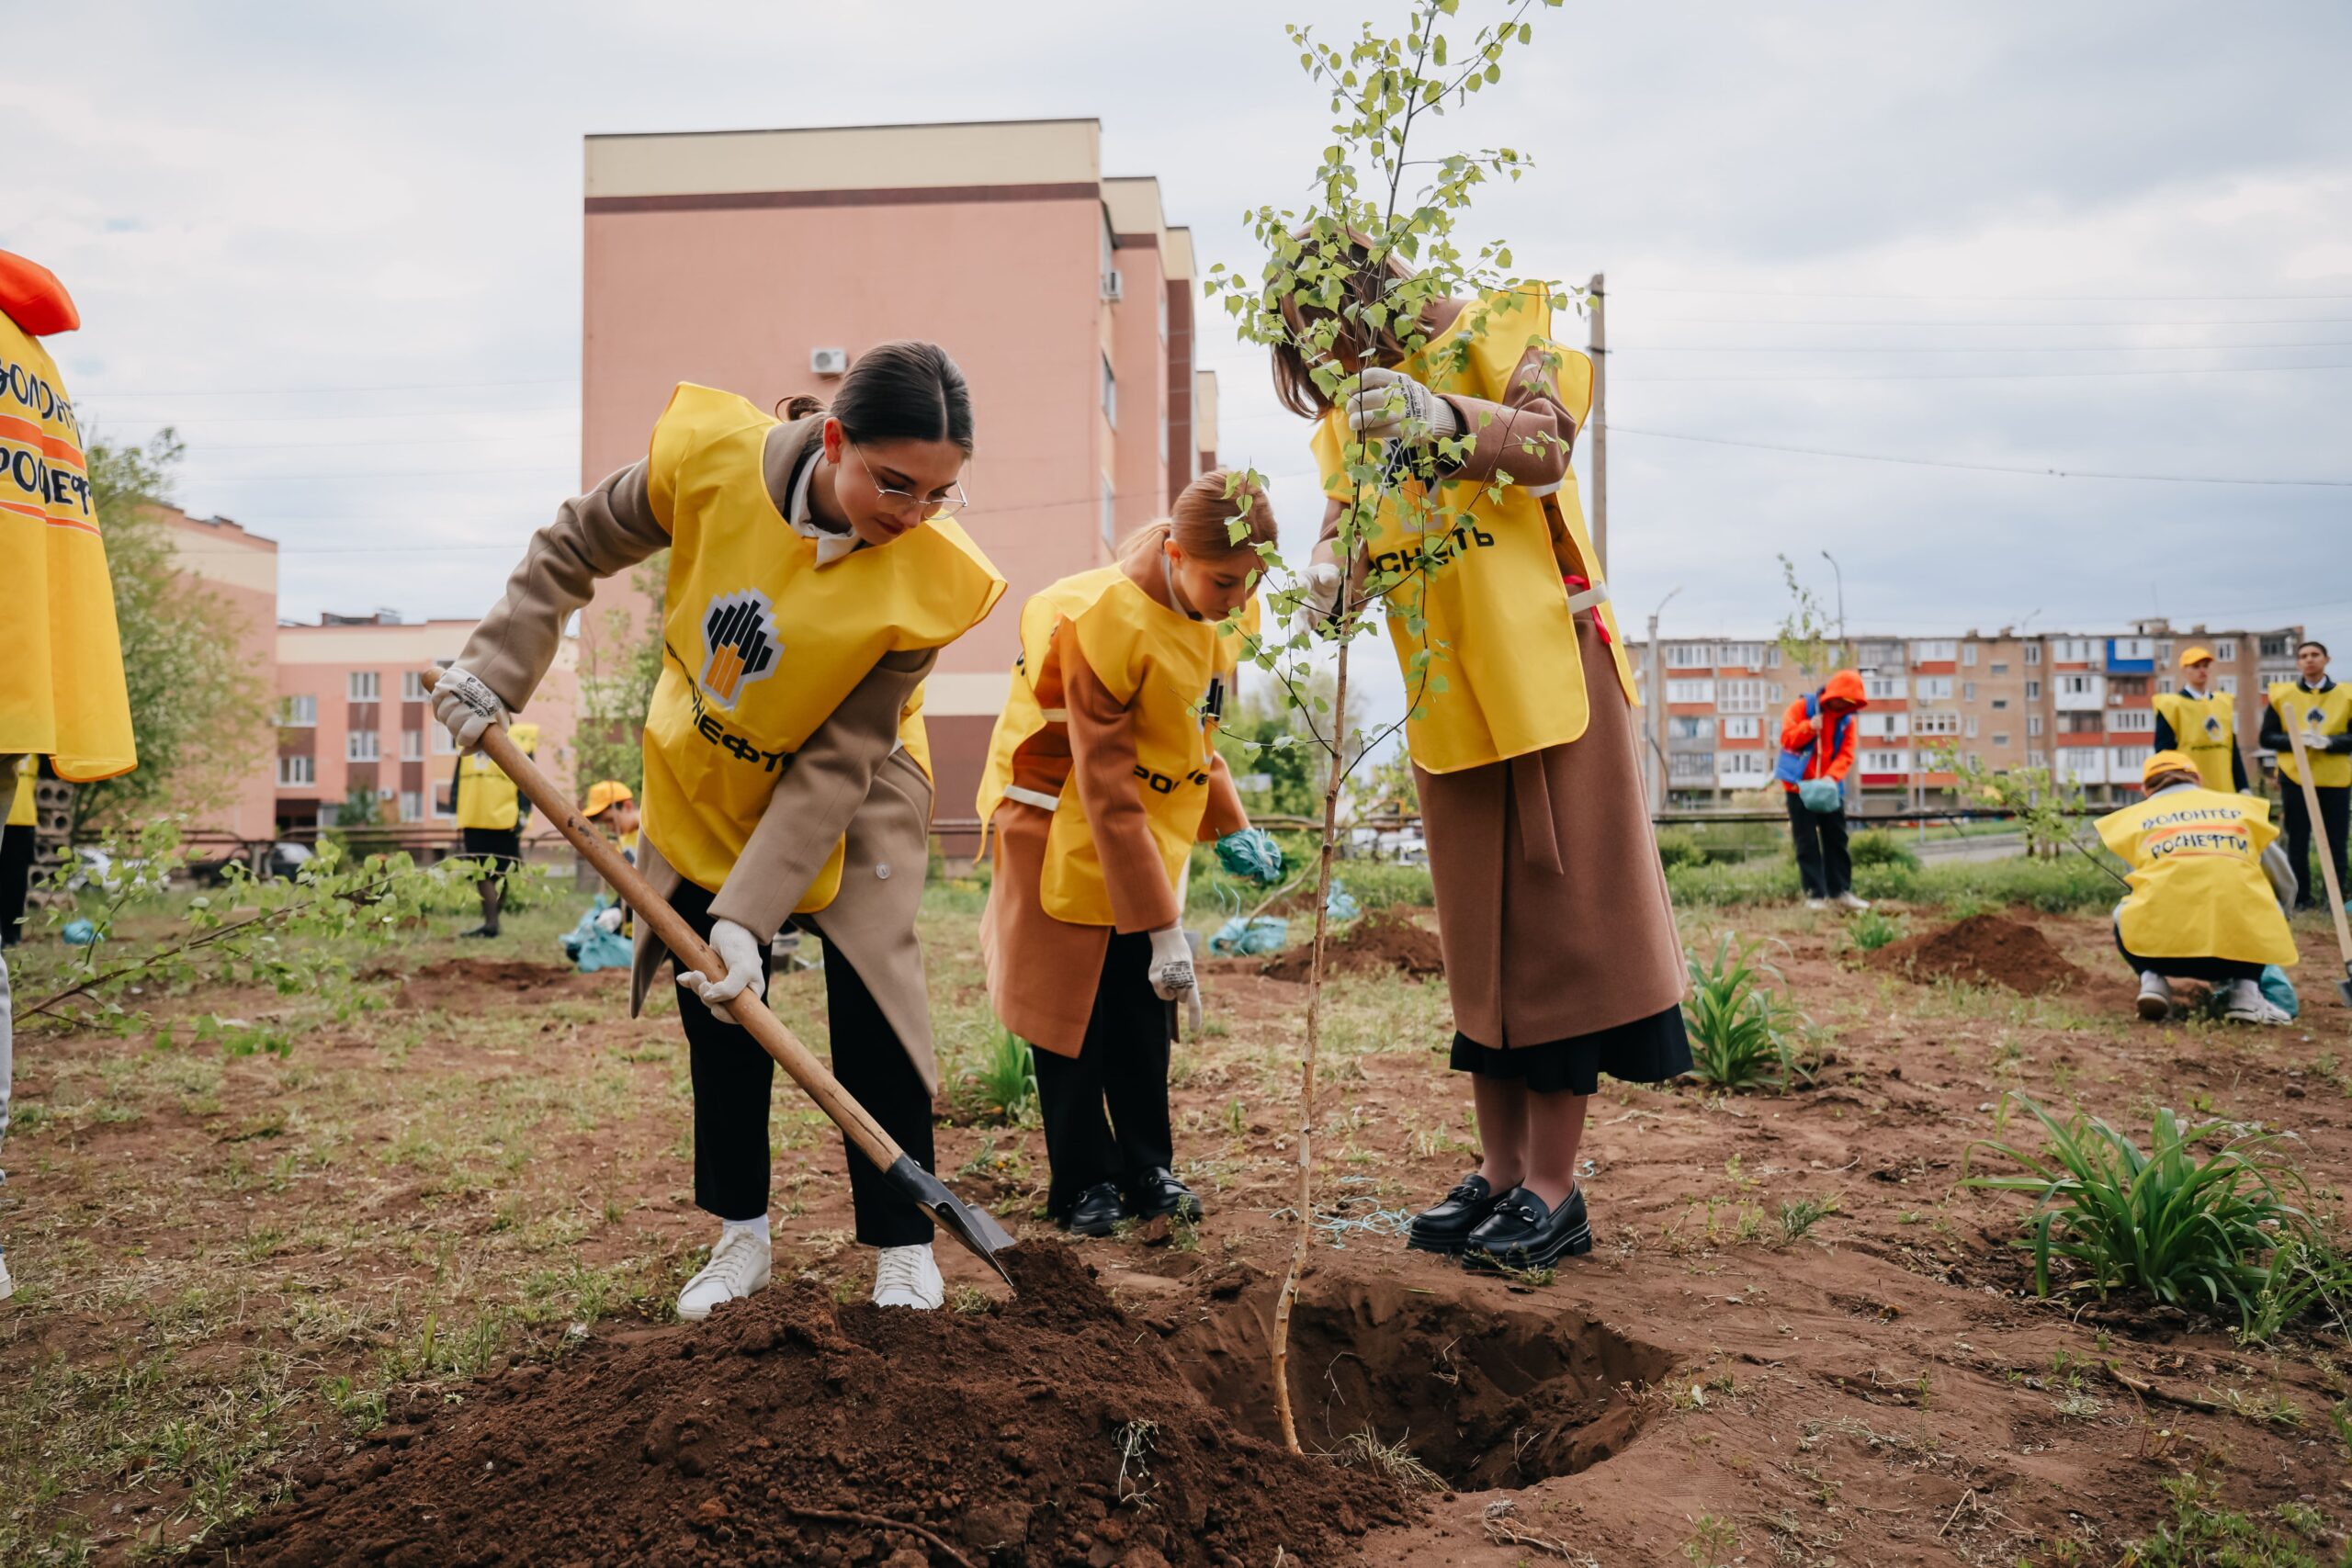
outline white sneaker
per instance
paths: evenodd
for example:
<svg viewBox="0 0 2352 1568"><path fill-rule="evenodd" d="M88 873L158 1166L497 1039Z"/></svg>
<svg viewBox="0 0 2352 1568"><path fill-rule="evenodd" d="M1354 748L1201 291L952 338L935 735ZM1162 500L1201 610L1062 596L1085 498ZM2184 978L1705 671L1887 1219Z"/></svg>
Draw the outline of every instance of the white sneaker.
<svg viewBox="0 0 2352 1568"><path fill-rule="evenodd" d="M944 1303L944 1285L930 1244L881 1248L878 1254L873 1301L876 1305L910 1307L921 1310L937 1310Z"/></svg>
<svg viewBox="0 0 2352 1568"><path fill-rule="evenodd" d="M2173 992L2165 976L2155 973L2144 973L2142 977L2136 1006L2140 1018L2151 1021L2162 1021L2169 1016L2174 1003Z"/></svg>
<svg viewBox="0 0 2352 1568"><path fill-rule="evenodd" d="M1805 901L1805 908L1812 911L1825 911L1830 907L1829 901L1824 898L1816 897L1808 897Z"/></svg>
<svg viewBox="0 0 2352 1568"><path fill-rule="evenodd" d="M2261 994L2257 981L2250 979L2241 979L2229 984L2222 992L2223 1017L2232 1021L2267 1025L2281 1025L2291 1021L2290 1015Z"/></svg>
<svg viewBox="0 0 2352 1568"><path fill-rule="evenodd" d="M1838 896L1834 902L1839 907L1849 911L1855 912L1866 911L1871 907L1870 902L1860 897L1849 889Z"/></svg>
<svg viewBox="0 0 2352 1568"><path fill-rule="evenodd" d="M675 1307L680 1320L703 1321L718 1303L746 1296L769 1284L772 1266L771 1250L749 1227L726 1225L706 1265L684 1288Z"/></svg>

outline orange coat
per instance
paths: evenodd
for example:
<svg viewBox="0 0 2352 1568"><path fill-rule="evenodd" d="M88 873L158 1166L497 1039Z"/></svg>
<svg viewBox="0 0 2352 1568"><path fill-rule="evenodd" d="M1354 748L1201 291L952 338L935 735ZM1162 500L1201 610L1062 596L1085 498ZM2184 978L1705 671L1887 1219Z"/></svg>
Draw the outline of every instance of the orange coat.
<svg viewBox="0 0 2352 1568"><path fill-rule="evenodd" d="M1843 783L1855 760L1859 723L1844 723L1839 743L1833 751L1817 744L1817 723L1806 714L1806 699L1801 696L1791 703L1784 713L1780 739L1781 750L1806 753L1804 778L1824 778ZM1854 671L1843 670L1832 673L1819 694L1822 706L1832 701L1844 701L1856 713L1869 705L1860 676ZM1823 721L1833 724L1832 733L1838 733L1834 719L1825 714ZM1784 782L1784 792L1794 793L1797 785Z"/></svg>

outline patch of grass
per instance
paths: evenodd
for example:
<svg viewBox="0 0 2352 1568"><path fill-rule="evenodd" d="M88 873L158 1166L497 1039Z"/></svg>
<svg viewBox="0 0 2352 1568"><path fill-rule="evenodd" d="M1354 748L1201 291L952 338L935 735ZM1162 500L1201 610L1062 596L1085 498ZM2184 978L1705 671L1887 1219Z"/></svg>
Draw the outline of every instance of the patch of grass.
<svg viewBox="0 0 2352 1568"><path fill-rule="evenodd" d="M1847 937L1853 946L1864 952L1872 952L1890 944L1903 936L1903 926L1899 920L1876 908L1872 908L1855 917L1846 927Z"/></svg>
<svg viewBox="0 0 2352 1568"><path fill-rule="evenodd" d="M989 1035L976 1064L966 1071L970 1100L982 1119L1004 1125L1018 1125L1036 1104L1037 1088L1032 1047L1000 1024Z"/></svg>
<svg viewBox="0 0 2352 1568"><path fill-rule="evenodd" d="M1835 1195L1826 1198L1801 1198L1782 1201L1778 1211L1782 1242L1788 1245L1801 1239L1822 1219L1838 1211L1838 1200Z"/></svg>
<svg viewBox="0 0 2352 1568"><path fill-rule="evenodd" d="M2315 1509L2297 1505L2285 1505L2273 1512L2278 1523L2223 1506L2219 1482L2183 1472L2161 1483L2174 1517L2147 1538L2125 1545L2118 1561L2121 1568L2322 1568L2323 1563L2341 1563L2342 1555L2322 1556L2331 1535L2330 1522Z"/></svg>
<svg viewBox="0 0 2352 1568"><path fill-rule="evenodd" d="M1340 1450L1340 1463L1359 1462L1409 1491L1442 1492L1448 1488L1445 1480L1413 1454L1401 1438L1393 1444L1383 1440L1369 1426L1343 1438Z"/></svg>
<svg viewBox="0 0 2352 1568"><path fill-rule="evenodd" d="M1692 1073L1704 1081L1730 1091L1762 1087L1782 1089L1811 1077L1811 1068L1794 1042L1795 1023L1763 981L1777 973L1754 959L1758 943L1736 944L1735 935L1726 932L1719 941L1711 963L1687 960L1692 992L1682 1005L1693 1056Z"/></svg>

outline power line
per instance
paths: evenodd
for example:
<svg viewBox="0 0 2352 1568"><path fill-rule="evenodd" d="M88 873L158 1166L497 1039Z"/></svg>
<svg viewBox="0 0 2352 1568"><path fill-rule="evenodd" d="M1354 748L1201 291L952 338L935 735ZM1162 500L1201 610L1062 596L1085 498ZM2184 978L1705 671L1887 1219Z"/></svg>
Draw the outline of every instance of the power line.
<svg viewBox="0 0 2352 1568"><path fill-rule="evenodd" d="M2143 473L1995 464L1954 459L1936 459L1817 448L1642 429L1612 423L1610 427L1611 434L1628 434L1654 438L1819 457L1894 464L2064 479L2088 479L2202 484L2284 487L2352 488L2352 479L2274 479Z"/></svg>
<svg viewBox="0 0 2352 1568"><path fill-rule="evenodd" d="M579 385L578 377L446 383L381 383L339 386L255 388L228 388L213 387L138 390L75 386L71 389L77 403L97 397L134 398L311 395L386 391L454 390L526 386Z"/></svg>
<svg viewBox="0 0 2352 1568"><path fill-rule="evenodd" d="M578 414L578 404L503 409L449 409L411 412L379 411L360 413L170 417L144 415L113 415L85 405L80 407L89 424L103 427L111 417L128 423L178 427L260 423L275 425L331 422L360 422L379 423L406 419L472 419L558 412Z"/></svg>
<svg viewBox="0 0 2352 1568"><path fill-rule="evenodd" d="M2186 367L2011 372L1899 372L1819 376L1749 375L1628 376L1622 378L1625 384L1704 383L1768 381L1781 384L1905 380L2007 380L2163 376L2175 377L2217 374L2278 374L2308 371L2352 369L2352 362L2330 362L2308 365Z"/></svg>

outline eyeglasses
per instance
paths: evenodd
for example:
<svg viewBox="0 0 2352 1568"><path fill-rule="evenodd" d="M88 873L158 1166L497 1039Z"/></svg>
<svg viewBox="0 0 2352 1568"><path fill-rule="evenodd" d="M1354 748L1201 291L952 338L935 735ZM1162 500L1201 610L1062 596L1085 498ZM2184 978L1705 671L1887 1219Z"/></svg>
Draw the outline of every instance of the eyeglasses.
<svg viewBox="0 0 2352 1568"><path fill-rule="evenodd" d="M855 444L844 441L850 449L857 453L865 470L868 481L878 498L888 502L901 504L915 508L920 515L955 515L968 506L969 502L958 480L946 497L924 498L909 491L883 486L875 475L872 464Z"/></svg>

